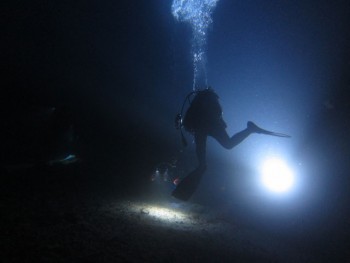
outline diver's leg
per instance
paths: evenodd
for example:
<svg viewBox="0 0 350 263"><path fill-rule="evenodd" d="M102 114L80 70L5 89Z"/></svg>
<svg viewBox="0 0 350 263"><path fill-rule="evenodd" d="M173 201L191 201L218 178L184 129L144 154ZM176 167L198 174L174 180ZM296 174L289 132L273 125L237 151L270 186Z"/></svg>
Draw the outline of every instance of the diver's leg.
<svg viewBox="0 0 350 263"><path fill-rule="evenodd" d="M198 161L198 165L197 169L201 170L205 170L206 168L206 147L207 135L208 134L199 132L195 134L196 153Z"/></svg>
<svg viewBox="0 0 350 263"><path fill-rule="evenodd" d="M191 197L196 190L203 175L206 169L206 145L207 133L195 133L196 152L198 160L198 165L196 169L190 173L180 182L176 188L172 193L174 197L181 200L186 201Z"/></svg>
<svg viewBox="0 0 350 263"><path fill-rule="evenodd" d="M239 144L244 140L251 134L253 133L251 129L247 128L235 134L231 137L228 135L224 127L221 127L214 130L209 134L216 139L223 147L227 149L231 149Z"/></svg>

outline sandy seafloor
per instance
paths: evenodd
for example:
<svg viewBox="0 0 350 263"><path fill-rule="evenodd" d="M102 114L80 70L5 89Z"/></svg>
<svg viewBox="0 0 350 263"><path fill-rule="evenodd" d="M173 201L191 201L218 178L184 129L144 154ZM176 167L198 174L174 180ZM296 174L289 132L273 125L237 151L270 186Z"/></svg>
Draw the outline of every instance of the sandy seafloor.
<svg viewBox="0 0 350 263"><path fill-rule="evenodd" d="M268 229L257 223L253 224L246 218L234 212L236 204L229 204L210 206L192 201L185 203L160 194L146 194L150 189L140 187L136 189L126 188L114 179L113 171L106 170L101 178L94 176L95 171L79 164L65 167L47 167L24 169L9 172L4 168L1 186L1 262L337 262L339 255L336 250L329 251L316 248L300 240L286 237ZM284 222L292 226L296 222Z"/></svg>

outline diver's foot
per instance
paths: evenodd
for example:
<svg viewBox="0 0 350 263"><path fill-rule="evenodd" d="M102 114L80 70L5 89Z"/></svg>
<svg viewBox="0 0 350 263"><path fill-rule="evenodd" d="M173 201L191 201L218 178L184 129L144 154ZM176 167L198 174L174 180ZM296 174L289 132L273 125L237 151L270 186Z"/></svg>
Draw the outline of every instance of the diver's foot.
<svg viewBox="0 0 350 263"><path fill-rule="evenodd" d="M253 133L263 133L264 130L256 125L256 124L250 121L248 121L247 124L248 131L249 130Z"/></svg>

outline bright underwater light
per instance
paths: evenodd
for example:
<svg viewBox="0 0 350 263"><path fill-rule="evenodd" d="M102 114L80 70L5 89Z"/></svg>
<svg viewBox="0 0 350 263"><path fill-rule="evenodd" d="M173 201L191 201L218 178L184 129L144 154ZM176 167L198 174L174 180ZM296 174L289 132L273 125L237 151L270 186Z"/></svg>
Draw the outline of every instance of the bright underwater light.
<svg viewBox="0 0 350 263"><path fill-rule="evenodd" d="M262 182L266 188L273 192L282 193L286 192L291 189L294 183L294 175L292 171L284 161L278 158L270 158L263 163L262 170Z"/></svg>

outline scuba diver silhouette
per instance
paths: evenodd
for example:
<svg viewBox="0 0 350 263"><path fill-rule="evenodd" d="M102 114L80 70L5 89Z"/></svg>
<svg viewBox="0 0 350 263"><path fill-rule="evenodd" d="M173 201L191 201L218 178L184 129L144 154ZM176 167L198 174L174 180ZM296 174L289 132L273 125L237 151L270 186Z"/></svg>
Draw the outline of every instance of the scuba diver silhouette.
<svg viewBox="0 0 350 263"><path fill-rule="evenodd" d="M197 188L202 177L206 169L206 141L208 136L215 138L224 148L231 149L239 144L249 136L254 133L271 135L281 137L291 137L285 134L270 132L259 127L251 121L247 121L247 128L235 134L231 138L226 131L226 124L222 117L222 109L219 103L219 96L209 87L206 89L192 92L187 96L181 111L182 111L187 100L189 101L191 96L195 95L183 119L181 114L178 114L176 120L177 124L177 128L185 127L185 130L193 134L196 147L196 153L198 161L198 166L183 179L172 193L175 198L186 201L190 198ZM184 137L181 130L181 133L184 144L186 144Z"/></svg>

